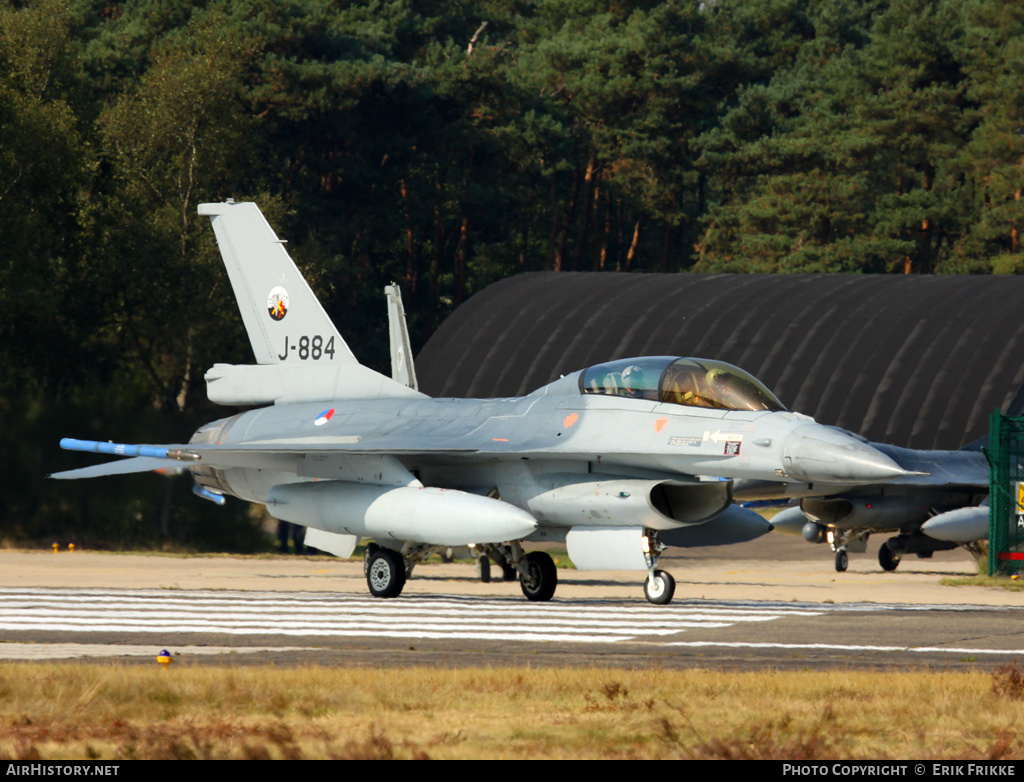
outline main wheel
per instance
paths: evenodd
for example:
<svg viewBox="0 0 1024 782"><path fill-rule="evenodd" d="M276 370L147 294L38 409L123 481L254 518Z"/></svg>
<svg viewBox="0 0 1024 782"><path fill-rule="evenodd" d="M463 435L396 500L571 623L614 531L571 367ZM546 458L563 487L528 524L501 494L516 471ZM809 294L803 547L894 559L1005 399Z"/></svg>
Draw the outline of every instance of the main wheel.
<svg viewBox="0 0 1024 782"><path fill-rule="evenodd" d="M529 601L547 601L551 599L557 586L557 569L551 557L544 552L537 551L528 553L524 558L529 578L520 578L521 590Z"/></svg>
<svg viewBox="0 0 1024 782"><path fill-rule="evenodd" d="M887 544L883 544L879 550L878 558L881 568L886 571L891 572L896 570L902 558L894 552Z"/></svg>
<svg viewBox="0 0 1024 782"><path fill-rule="evenodd" d="M481 582L484 583L490 583L491 579L490 559L485 555L477 558L476 569Z"/></svg>
<svg viewBox="0 0 1024 782"><path fill-rule="evenodd" d="M402 555L392 550L385 548L379 548L368 558L367 581L370 593L375 597L384 598L391 598L398 597L401 593L406 581L405 568Z"/></svg>
<svg viewBox="0 0 1024 782"><path fill-rule="evenodd" d="M838 572L845 572L848 567L848 556L846 550L840 550L836 553L835 562L835 570Z"/></svg>
<svg viewBox="0 0 1024 782"><path fill-rule="evenodd" d="M661 570L655 570L653 576L649 576L644 585L644 592L648 601L652 603L661 605L669 603L674 595L675 585L674 578L668 573Z"/></svg>

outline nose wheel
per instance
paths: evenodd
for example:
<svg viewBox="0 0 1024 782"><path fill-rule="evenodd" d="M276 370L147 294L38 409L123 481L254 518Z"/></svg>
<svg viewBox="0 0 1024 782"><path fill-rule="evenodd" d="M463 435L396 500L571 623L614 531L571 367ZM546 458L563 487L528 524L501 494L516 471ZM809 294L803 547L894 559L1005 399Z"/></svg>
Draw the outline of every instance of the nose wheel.
<svg viewBox="0 0 1024 782"><path fill-rule="evenodd" d="M848 556L845 549L840 549L836 552L835 561L835 570L838 572L845 572L848 567Z"/></svg>
<svg viewBox="0 0 1024 782"><path fill-rule="evenodd" d="M644 592L647 599L650 603L661 605L669 603L674 595L675 585L675 580L668 572L661 570L654 570L649 576L644 585Z"/></svg>

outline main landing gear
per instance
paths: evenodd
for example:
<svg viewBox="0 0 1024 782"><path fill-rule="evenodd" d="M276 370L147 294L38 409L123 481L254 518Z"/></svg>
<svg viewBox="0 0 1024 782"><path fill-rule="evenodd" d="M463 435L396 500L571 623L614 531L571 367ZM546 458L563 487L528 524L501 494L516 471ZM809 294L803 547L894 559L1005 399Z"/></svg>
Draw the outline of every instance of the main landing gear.
<svg viewBox="0 0 1024 782"><path fill-rule="evenodd" d="M519 566L521 590L528 600L537 602L548 601L553 597L557 584L557 569L553 560L546 552L536 551L525 555L521 560Z"/></svg>
<svg viewBox="0 0 1024 782"><path fill-rule="evenodd" d="M478 571L482 581L488 580L490 576L490 559L502 568L503 579L508 582L518 577L523 594L529 601L540 602L549 601L553 596L557 587L557 569L553 560L547 553L539 551L525 553L520 542L516 541L504 545L490 544L478 544L477 548L482 554L478 561Z"/></svg>
<svg viewBox="0 0 1024 782"><path fill-rule="evenodd" d="M486 583L490 576L489 556L501 565L505 580L510 580L518 575L523 593L529 601L547 601L552 598L557 586L557 567L548 553L538 551L527 554L517 541L507 546L488 545L479 547L485 554L478 562L481 577ZM371 595L381 598L394 598L400 595L414 567L437 548L419 544L405 544L402 553L371 542L367 544L364 556L364 570Z"/></svg>
<svg viewBox="0 0 1024 782"><path fill-rule="evenodd" d="M879 564L884 571L891 572L896 570L901 560L901 556L890 547L887 542L880 547L878 555Z"/></svg>
<svg viewBox="0 0 1024 782"><path fill-rule="evenodd" d="M385 598L397 598L401 593L406 581L406 568L403 555L393 550L381 547L377 547L366 559L366 573L369 590L374 597Z"/></svg>

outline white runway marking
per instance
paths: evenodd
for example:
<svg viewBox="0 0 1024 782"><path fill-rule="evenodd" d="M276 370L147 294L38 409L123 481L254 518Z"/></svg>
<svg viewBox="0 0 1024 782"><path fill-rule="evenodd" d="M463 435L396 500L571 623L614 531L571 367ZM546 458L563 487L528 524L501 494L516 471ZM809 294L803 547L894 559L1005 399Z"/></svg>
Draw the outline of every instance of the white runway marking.
<svg viewBox="0 0 1024 782"><path fill-rule="evenodd" d="M724 640L681 641L680 636L691 631L747 627L782 619L799 619L869 612L933 610L995 610L977 606L928 606L893 604L802 604L755 601L683 601L667 606L588 600L532 604L524 600L447 596L413 596L388 601L353 594L289 593L197 590L34 589L0 588L0 641L4 632L32 633L31 642L0 643L0 658L46 657L48 647L56 657L82 656L81 644L37 644L37 635L48 632L120 634L138 644L138 636L152 636L156 646L193 634L257 638L276 636L309 639L332 637L612 644L630 640L683 649L709 647L795 651L820 650L850 652L926 652L965 655L1024 656L1024 650L964 648L960 647L794 643ZM95 647L105 656L155 653L151 646L108 645ZM236 648L254 651L280 647L248 646Z"/></svg>
<svg viewBox="0 0 1024 782"><path fill-rule="evenodd" d="M703 647L766 649L803 650L864 651L893 652L939 653L996 655L1024 656L1024 649L989 649L956 647L916 646L903 647L899 646L822 644L759 643L747 642L715 642L670 642L669 646L694 648Z"/></svg>
<svg viewBox="0 0 1024 782"><path fill-rule="evenodd" d="M217 591L17 589L0 589L0 631L138 633L167 635L187 633L221 634L238 636L361 637L597 643L613 643L625 640L658 639L694 629L725 628L739 623L766 622L785 616L816 616L822 612L805 607L752 605L607 606L594 602L530 604L524 601L447 597L422 597L386 600L355 596L312 593L229 592Z"/></svg>

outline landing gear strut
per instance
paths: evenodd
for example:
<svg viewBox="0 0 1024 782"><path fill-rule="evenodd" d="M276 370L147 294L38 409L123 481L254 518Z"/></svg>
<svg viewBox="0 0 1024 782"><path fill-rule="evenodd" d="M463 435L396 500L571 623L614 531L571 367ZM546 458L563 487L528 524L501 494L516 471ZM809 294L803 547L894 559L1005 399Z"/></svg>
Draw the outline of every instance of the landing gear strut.
<svg viewBox="0 0 1024 782"><path fill-rule="evenodd" d="M665 571L657 569L657 559L659 554L665 550L666 546L656 538L656 532L648 530L645 533L647 544L645 550L647 563L649 567L648 576L644 584L644 595L651 604L662 605L668 604L673 599L675 588L675 581L672 575Z"/></svg>
<svg viewBox="0 0 1024 782"><path fill-rule="evenodd" d="M512 561L512 553L510 545L484 544L477 544L476 548L484 555L477 557L477 574L483 583L488 583L490 576L490 560L501 568L503 581L508 582L517 580L518 572ZM519 558L525 556L520 549ZM485 572L489 578L484 578Z"/></svg>

